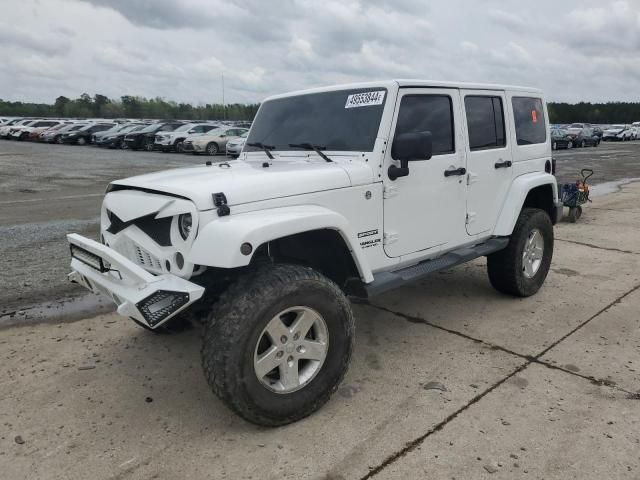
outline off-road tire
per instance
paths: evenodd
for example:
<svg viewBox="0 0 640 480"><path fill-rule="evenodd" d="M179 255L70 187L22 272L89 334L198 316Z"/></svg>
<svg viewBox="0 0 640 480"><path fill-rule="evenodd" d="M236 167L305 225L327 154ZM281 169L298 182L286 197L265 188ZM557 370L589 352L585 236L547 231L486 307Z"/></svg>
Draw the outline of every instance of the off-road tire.
<svg viewBox="0 0 640 480"><path fill-rule="evenodd" d="M548 273L553 255L554 239L553 225L549 216L545 211L538 209L524 208L517 221L507 247L502 250L487 256L487 269L490 282L495 289L503 293L521 297L527 297L535 294L542 286ZM538 229L542 234L544 241L544 248L542 261L534 277L528 278L524 275L522 258L525 243L529 235L534 229Z"/></svg>
<svg viewBox="0 0 640 480"><path fill-rule="evenodd" d="M221 297L212 310L205 328L201 353L203 369L208 382L213 391L229 408L248 421L262 426L280 426L300 420L319 409L337 389L347 370L353 349L354 321L349 302L337 285L313 269L304 266L281 264L266 264L240 277ZM301 389L286 394L273 392L261 383L255 373L253 364L255 348L265 326L278 313L292 306L305 306L314 309L323 317L328 329L328 352L321 368L313 379Z"/></svg>

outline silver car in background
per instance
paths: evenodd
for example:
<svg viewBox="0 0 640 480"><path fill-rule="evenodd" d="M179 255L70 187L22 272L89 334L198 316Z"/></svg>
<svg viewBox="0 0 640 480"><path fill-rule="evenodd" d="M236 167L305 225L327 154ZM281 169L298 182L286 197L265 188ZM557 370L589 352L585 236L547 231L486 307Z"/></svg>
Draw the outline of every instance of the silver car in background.
<svg viewBox="0 0 640 480"><path fill-rule="evenodd" d="M237 138L229 141L226 145L226 155L235 158L239 156L246 142L246 139L248 135L248 132L246 132Z"/></svg>

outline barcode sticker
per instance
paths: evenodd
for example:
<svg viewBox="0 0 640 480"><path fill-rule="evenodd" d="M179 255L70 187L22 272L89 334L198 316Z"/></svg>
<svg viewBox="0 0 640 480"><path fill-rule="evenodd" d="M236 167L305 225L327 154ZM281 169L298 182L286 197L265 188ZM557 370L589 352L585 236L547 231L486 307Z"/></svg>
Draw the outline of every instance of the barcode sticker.
<svg viewBox="0 0 640 480"><path fill-rule="evenodd" d="M367 92L354 94L349 95L346 102L345 107L346 109L351 108L380 105L383 104L385 96L386 91L375 91L371 92Z"/></svg>

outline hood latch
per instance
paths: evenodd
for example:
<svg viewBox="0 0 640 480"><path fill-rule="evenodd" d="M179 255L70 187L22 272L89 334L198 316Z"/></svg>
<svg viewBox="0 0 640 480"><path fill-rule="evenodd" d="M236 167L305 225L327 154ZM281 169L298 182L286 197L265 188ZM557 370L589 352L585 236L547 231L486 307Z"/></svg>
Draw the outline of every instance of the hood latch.
<svg viewBox="0 0 640 480"><path fill-rule="evenodd" d="M221 192L212 194L214 204L217 208L217 213L220 217L224 216L228 216L230 213L230 208L227 204L227 198L223 192Z"/></svg>

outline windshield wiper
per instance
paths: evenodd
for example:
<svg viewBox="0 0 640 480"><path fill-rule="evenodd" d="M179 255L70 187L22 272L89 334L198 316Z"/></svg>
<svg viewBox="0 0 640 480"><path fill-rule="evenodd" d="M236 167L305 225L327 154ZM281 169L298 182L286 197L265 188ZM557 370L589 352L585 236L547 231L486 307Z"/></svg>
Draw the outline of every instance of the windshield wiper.
<svg viewBox="0 0 640 480"><path fill-rule="evenodd" d="M324 146L314 145L310 143L301 143L299 144L289 144L289 147L295 148L299 148L307 150L312 150L316 153L327 162L334 162L321 151L327 148Z"/></svg>
<svg viewBox="0 0 640 480"><path fill-rule="evenodd" d="M265 152L269 159L273 160L274 158L270 151L275 149L275 146L266 145L260 142L255 142L251 143L248 143L247 146L259 148L263 150Z"/></svg>

